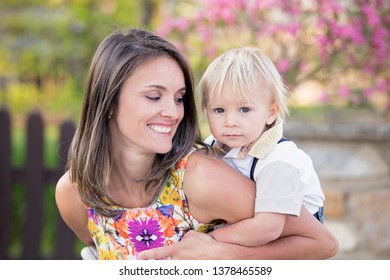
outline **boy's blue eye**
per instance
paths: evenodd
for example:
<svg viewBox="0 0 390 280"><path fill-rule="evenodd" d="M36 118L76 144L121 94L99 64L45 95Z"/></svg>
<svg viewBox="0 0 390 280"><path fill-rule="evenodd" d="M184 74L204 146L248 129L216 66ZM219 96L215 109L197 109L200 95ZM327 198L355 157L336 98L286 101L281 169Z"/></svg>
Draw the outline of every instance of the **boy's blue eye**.
<svg viewBox="0 0 390 280"><path fill-rule="evenodd" d="M217 113L223 113L224 111L225 110L221 108L218 108L214 109L214 112Z"/></svg>
<svg viewBox="0 0 390 280"><path fill-rule="evenodd" d="M240 112L244 113L248 113L250 110L250 109L246 107L242 107L241 109L240 107Z"/></svg>

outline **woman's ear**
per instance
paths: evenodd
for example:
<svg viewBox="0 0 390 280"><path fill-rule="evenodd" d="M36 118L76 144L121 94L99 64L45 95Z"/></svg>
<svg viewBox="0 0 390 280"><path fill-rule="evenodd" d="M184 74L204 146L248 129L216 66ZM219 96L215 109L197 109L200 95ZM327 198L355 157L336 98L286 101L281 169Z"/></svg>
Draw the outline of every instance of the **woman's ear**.
<svg viewBox="0 0 390 280"><path fill-rule="evenodd" d="M272 125L276 119L279 113L279 108L276 102L273 102L269 107L267 121L266 119L266 124L268 125Z"/></svg>

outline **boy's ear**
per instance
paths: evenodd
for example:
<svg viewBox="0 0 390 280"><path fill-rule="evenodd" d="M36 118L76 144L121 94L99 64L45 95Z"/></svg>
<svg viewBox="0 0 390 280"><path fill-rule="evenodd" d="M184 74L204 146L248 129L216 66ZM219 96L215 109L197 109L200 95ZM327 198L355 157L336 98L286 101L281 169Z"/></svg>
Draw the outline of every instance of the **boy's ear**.
<svg viewBox="0 0 390 280"><path fill-rule="evenodd" d="M269 108L268 115L267 119L266 124L269 125L273 124L277 117L279 112L279 107L278 107L276 102L273 102L270 106Z"/></svg>

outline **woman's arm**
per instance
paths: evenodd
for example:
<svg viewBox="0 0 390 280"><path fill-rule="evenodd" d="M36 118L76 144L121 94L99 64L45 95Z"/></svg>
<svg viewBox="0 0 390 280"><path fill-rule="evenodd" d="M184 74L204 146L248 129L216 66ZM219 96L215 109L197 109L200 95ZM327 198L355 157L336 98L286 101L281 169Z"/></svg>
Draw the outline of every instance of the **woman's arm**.
<svg viewBox="0 0 390 280"><path fill-rule="evenodd" d="M188 160L183 184L183 188L189 205L189 209L193 217L198 221L202 223L209 223L214 220L222 219L229 223L234 223L254 216L255 192L256 192L255 183L234 169L229 165L220 159L210 154L206 155L199 151L191 154Z"/></svg>
<svg viewBox="0 0 390 280"><path fill-rule="evenodd" d="M92 239L88 230L87 224L88 218L86 209L83 204L80 198L76 188L70 181L68 171L59 180L56 186L55 197L56 201L60 214L67 225L68 225L81 241L87 245L93 245L94 243Z"/></svg>
<svg viewBox="0 0 390 280"><path fill-rule="evenodd" d="M291 260L296 259L300 260L307 259L327 259L332 257L338 252L338 243L334 235L330 232L309 213L306 209L302 208L300 217L287 217L286 226L283 234L297 234L282 237L265 245L256 247L247 247L234 244L219 242L213 239L210 235L194 231L189 231L180 242L171 245L167 247L161 247L141 252L139 256L142 259L158 259L167 258L187 260L192 259L204 260L208 259L210 260L225 259L229 260L238 259L287 259Z"/></svg>
<svg viewBox="0 0 390 280"><path fill-rule="evenodd" d="M195 232L187 233L180 242L166 247L153 249L149 251L144 251L140 254L140 258L153 259L168 257L175 259L325 259L334 256L338 249L338 243L335 237L303 207L299 217L288 216L280 238L263 246L253 247L248 247L215 241L211 236ZM191 214L200 222L207 223L215 219L223 219L230 223L253 217L255 196L255 183L219 159L193 152L188 161L184 182L184 190L188 201Z"/></svg>
<svg viewBox="0 0 390 280"><path fill-rule="evenodd" d="M315 219L303 206L299 217L288 216L281 237L263 246L255 247L245 247L241 246L237 247L225 246L230 244L223 243L215 244L216 249L226 259L314 259L327 259L333 257L338 251L338 242L334 235L322 224ZM217 254L210 253L210 259L218 258ZM200 246L201 243L198 240L196 246ZM195 240L188 240L189 243Z"/></svg>

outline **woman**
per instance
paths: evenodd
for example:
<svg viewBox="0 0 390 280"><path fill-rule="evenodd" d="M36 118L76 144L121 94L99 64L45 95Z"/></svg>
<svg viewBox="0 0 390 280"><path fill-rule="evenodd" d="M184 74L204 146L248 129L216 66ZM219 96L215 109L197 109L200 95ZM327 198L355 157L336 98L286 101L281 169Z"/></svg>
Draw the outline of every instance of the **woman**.
<svg viewBox="0 0 390 280"><path fill-rule="evenodd" d="M231 223L253 216L255 189L253 182L237 172L206 149L200 141L194 97L192 73L186 60L170 43L146 31L135 29L110 34L99 46L92 61L86 88L80 121L69 152L68 170L57 183L56 200L60 213L66 223L86 245L97 247L100 259L135 259L141 251L170 245L173 251L155 251L151 253L173 258L327 258L333 256L337 250L337 242L332 234L302 209L301 218L289 218L283 233L284 237L262 248L239 248L239 254L231 244L218 243L197 232L191 232L179 243L187 231L194 230L208 232L220 221ZM223 256L218 254L207 256L197 251L207 247L225 251ZM193 249L193 255L182 255L187 246Z"/></svg>

